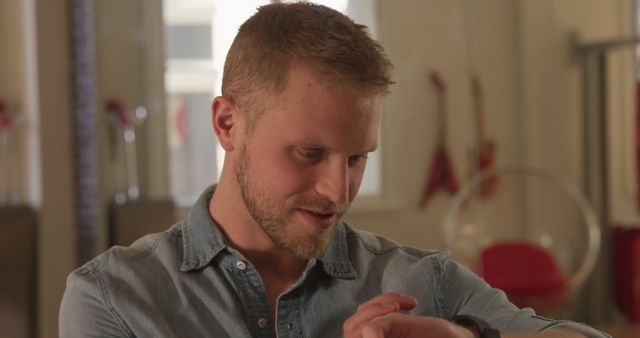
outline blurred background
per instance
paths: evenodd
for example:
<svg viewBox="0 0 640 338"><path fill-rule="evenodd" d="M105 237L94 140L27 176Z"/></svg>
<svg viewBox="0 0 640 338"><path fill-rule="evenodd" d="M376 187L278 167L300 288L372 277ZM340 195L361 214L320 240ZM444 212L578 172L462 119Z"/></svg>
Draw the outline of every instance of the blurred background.
<svg viewBox="0 0 640 338"><path fill-rule="evenodd" d="M589 261L578 286L574 284L549 313L611 330L633 330L640 311L640 269L638 133L638 0L332 0L320 1L367 25L392 59L396 84L384 104L380 149L370 159L361 191L346 218L352 225L419 248L453 248L453 253L475 270L481 249L475 247L511 232L548 250L568 281L583 261ZM56 337L58 308L68 273L114 244L127 245L145 233L161 231L185 215L203 189L217 180L224 154L218 146L210 125L210 100L219 93L224 57L239 25L267 0L0 0L0 267L0 327L12 337ZM543 191L541 182L549 182L554 187Z"/></svg>

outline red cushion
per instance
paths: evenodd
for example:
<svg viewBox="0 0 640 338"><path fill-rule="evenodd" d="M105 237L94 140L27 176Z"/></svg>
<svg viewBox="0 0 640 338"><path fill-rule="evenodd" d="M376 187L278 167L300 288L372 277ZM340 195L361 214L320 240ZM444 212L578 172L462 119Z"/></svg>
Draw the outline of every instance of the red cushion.
<svg viewBox="0 0 640 338"><path fill-rule="evenodd" d="M560 272L552 255L543 248L527 242L501 242L493 244L482 251L479 266L479 273L491 286L501 289L510 296L541 296L564 290L568 287L568 278Z"/></svg>

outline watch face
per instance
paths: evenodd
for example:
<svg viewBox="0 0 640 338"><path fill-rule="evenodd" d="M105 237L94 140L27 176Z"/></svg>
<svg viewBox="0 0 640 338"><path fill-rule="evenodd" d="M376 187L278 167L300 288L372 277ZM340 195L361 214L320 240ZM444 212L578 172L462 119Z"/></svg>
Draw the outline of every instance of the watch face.
<svg viewBox="0 0 640 338"><path fill-rule="evenodd" d="M493 328L489 328L486 328L481 332L480 337L483 338L500 338L501 336L499 331Z"/></svg>

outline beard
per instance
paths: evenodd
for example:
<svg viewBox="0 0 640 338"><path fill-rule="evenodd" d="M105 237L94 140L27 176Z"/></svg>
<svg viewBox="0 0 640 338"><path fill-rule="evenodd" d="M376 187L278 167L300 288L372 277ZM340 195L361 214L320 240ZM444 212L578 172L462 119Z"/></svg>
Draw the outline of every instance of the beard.
<svg viewBox="0 0 640 338"><path fill-rule="evenodd" d="M329 229L325 230L312 228L301 221L296 222L295 218L299 208L310 209L331 210L335 211L337 223L341 219L349 205L339 206L325 198L301 196L288 203L285 201L279 202L269 188L252 179L250 168L249 158L245 144L241 147L235 168L235 173L243 201L249 213L254 220L264 231L276 245L288 251L295 256L305 260L316 258L322 255L328 246L331 236L335 228L335 224Z"/></svg>

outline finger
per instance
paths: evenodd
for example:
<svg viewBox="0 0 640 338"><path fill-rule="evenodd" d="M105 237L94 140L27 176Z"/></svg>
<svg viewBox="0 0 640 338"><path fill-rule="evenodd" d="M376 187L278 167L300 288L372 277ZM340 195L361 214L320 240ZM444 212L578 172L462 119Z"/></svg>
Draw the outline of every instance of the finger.
<svg viewBox="0 0 640 338"><path fill-rule="evenodd" d="M377 296L359 305L355 314L350 317L344 324L344 328L350 330L358 326L363 322L388 313L401 310L409 310L415 307L418 301L415 298L395 292L389 292Z"/></svg>
<svg viewBox="0 0 640 338"><path fill-rule="evenodd" d="M358 307L356 312L343 323L343 331L346 337L358 332L360 326L377 317L383 316L390 313L402 310L408 310L412 309L416 306L417 302L415 298L395 292L389 292L377 296L363 303Z"/></svg>
<svg viewBox="0 0 640 338"><path fill-rule="evenodd" d="M404 298L399 302L400 310L410 310L416 307L417 303L417 299L413 297L409 296L404 296Z"/></svg>
<svg viewBox="0 0 640 338"><path fill-rule="evenodd" d="M357 330L360 325L369 321L374 318L385 315L392 312L396 312L400 310L400 304L393 302L384 302L382 303L369 303L364 306L360 306L355 314L350 317L344 322L343 329L346 332Z"/></svg>
<svg viewBox="0 0 640 338"><path fill-rule="evenodd" d="M399 304L401 310L409 310L415 307L418 301L413 297L405 295L395 292L388 292L377 296L363 303L358 307L358 311L368 306L379 303L395 303Z"/></svg>

